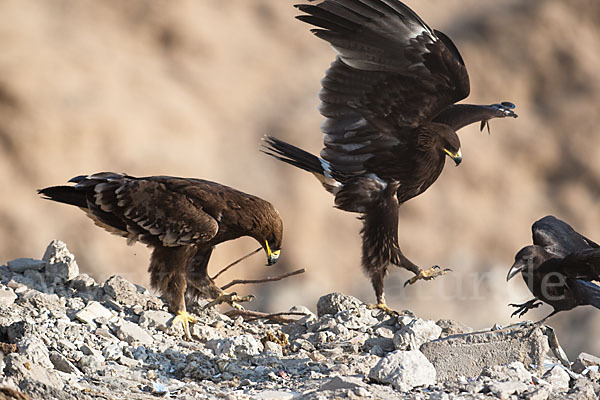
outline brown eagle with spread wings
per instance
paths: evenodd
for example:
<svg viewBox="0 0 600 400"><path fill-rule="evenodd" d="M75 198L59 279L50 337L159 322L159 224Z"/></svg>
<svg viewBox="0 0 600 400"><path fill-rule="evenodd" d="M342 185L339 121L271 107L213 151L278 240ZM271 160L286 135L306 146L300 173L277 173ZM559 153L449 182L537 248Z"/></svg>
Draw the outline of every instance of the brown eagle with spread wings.
<svg viewBox="0 0 600 400"><path fill-rule="evenodd" d="M266 252L268 265L274 264L278 259L282 242L283 226L279 213L269 202L226 186L206 180L165 176L154 176L139 178L111 172L105 172L87 176L83 175L71 179L75 186L53 186L38 191L44 198L80 207L97 225L112 233L125 237L129 244L138 241L153 248L149 269L152 287L158 289L184 327L186 338L190 338L188 323L194 320L186 311L185 299L210 298L236 306L236 302L248 299L223 292L208 275L207 266L213 249L217 244L244 236L249 236L257 240Z"/></svg>
<svg viewBox="0 0 600 400"><path fill-rule="evenodd" d="M326 119L322 126L324 145L320 158L276 138L267 137L264 152L290 164L313 173L335 198L335 206L346 211L359 213L363 222L362 235L362 264L374 287L379 308L390 311L385 304L383 280L390 263L407 269L416 275L408 282L413 283L418 279L430 279L445 272L437 267L424 271L404 256L398 244L398 208L400 204L422 193L437 180L448 155L458 166L462 158L457 130L474 122L481 122L482 131L491 118L516 117L513 103L485 105L454 104L468 96L470 90L468 74L461 55L451 40L443 33L432 29L406 5L397 0L325 0L316 5L303 4L295 6L306 14L296 17L318 28L311 30L318 37L330 43L338 54L322 81L320 112Z"/></svg>

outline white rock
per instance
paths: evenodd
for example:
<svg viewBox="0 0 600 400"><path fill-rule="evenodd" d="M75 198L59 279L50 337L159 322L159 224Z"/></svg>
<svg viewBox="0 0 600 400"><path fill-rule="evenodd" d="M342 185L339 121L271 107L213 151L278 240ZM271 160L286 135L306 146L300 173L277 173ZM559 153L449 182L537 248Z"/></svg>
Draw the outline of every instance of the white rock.
<svg viewBox="0 0 600 400"><path fill-rule="evenodd" d="M525 383L516 381L507 381L505 382L494 382L489 385L488 384L488 388L493 395L498 398L503 399L507 399L514 394L518 395L519 394L524 392L527 390L527 386Z"/></svg>
<svg viewBox="0 0 600 400"><path fill-rule="evenodd" d="M125 341L131 345L137 343L145 345L149 345L153 343L154 339L142 328L138 325L129 321L123 321L120 325L116 327L116 336L120 339Z"/></svg>
<svg viewBox="0 0 600 400"><path fill-rule="evenodd" d="M336 376L321 386L319 389L323 391L328 390L338 390L342 389L347 390L355 390L359 388L366 388L367 384L360 378L356 377L342 376Z"/></svg>
<svg viewBox="0 0 600 400"><path fill-rule="evenodd" d="M553 368L548 371L543 375L543 379L552 385L552 392L563 392L569 390L569 386L570 378L569 374L565 371L563 367L559 365L555 365Z"/></svg>
<svg viewBox="0 0 600 400"><path fill-rule="evenodd" d="M443 329L431 320L423 320L419 318L411 319L404 326L395 333L393 339L394 345L397 350L419 350L422 344L439 338Z"/></svg>
<svg viewBox="0 0 600 400"><path fill-rule="evenodd" d="M240 335L229 338L218 340L212 340L207 343L206 347L212 350L216 356L247 359L259 354L263 351L264 347L261 342L251 335Z"/></svg>
<svg viewBox="0 0 600 400"><path fill-rule="evenodd" d="M285 400L292 399L299 394L294 392L278 391L272 390L269 390L258 393L252 395L252 399L263 400Z"/></svg>
<svg viewBox="0 0 600 400"><path fill-rule="evenodd" d="M377 382L390 384L397 390L402 391L406 391L410 390L414 387L424 385L432 385L436 383L436 372L434 367L424 355L419 350L403 351L397 351L388 354L378 362L369 372L369 378Z"/></svg>
<svg viewBox="0 0 600 400"><path fill-rule="evenodd" d="M94 320L97 318L104 318L110 320L113 316L112 312L103 306L98 302L94 301L90 301L86 307L75 314L75 318L82 322L90 325L95 328L95 324Z"/></svg>
<svg viewBox="0 0 600 400"><path fill-rule="evenodd" d="M2 306L6 307L12 305L17 298L18 297L13 290L7 287L1 287L0 290L0 306Z"/></svg>
<svg viewBox="0 0 600 400"><path fill-rule="evenodd" d="M65 243L58 240L53 240L47 248L42 259L48 263L45 269L46 280L50 285L63 283L72 279L79 275L79 269L73 254L69 252Z"/></svg>

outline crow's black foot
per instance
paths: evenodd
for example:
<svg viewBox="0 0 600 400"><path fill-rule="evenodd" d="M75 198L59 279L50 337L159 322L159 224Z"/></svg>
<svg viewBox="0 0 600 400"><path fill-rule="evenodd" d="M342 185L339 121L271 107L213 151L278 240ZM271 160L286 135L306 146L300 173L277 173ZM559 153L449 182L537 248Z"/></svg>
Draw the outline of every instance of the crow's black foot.
<svg viewBox="0 0 600 400"><path fill-rule="evenodd" d="M414 276L408 280L404 283L404 287L410 284L411 285L415 283L419 280L430 280L434 279L439 276L445 275L447 273L453 271L447 268L442 270L439 266L436 265L426 270L420 270L419 273Z"/></svg>
<svg viewBox="0 0 600 400"><path fill-rule="evenodd" d="M511 317L513 317L517 314L519 318L521 317L530 310L538 307L542 305L543 304L542 302L538 302L536 298L525 303L519 304L515 304L513 303L509 304L509 306L517 308L511 315Z"/></svg>

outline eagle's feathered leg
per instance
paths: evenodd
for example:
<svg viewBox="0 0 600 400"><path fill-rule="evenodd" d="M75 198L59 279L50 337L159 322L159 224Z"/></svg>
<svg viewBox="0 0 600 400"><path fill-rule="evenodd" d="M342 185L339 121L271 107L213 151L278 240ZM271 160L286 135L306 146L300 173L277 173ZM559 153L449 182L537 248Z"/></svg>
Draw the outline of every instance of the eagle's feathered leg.
<svg viewBox="0 0 600 400"><path fill-rule="evenodd" d="M174 266L186 266L190 258L197 250L189 246L171 247L166 247L157 245L152 252L149 269L151 286L159 290L163 295L168 304L171 311L176 315L172 323L182 323L186 339L191 341L191 336L189 328L189 322L194 323L195 319L186 311L185 300L185 295L187 287L187 283L186 274L184 269L178 269Z"/></svg>
<svg viewBox="0 0 600 400"><path fill-rule="evenodd" d="M190 260L188 264L187 271L188 286L186 296L190 300L195 300L199 298L214 299L203 307L203 310L223 303L228 303L232 308L243 309L239 302L244 302L251 301L254 297L253 295L243 296L238 296L235 292L231 293L227 293L217 286L213 280L208 276L208 262L214 247L199 248L194 256Z"/></svg>

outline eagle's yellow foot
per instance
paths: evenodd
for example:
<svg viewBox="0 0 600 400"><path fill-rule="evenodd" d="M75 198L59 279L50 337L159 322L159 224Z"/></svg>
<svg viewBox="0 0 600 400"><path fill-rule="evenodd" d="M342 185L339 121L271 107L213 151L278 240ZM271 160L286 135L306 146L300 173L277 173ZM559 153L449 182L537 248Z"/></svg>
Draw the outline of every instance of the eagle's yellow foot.
<svg viewBox="0 0 600 400"><path fill-rule="evenodd" d="M393 317L397 317L399 314L395 311L390 308L384 303L379 303L377 304L369 304L368 303L367 308L372 310L374 309L378 309L383 311L387 314Z"/></svg>
<svg viewBox="0 0 600 400"><path fill-rule="evenodd" d="M225 303L229 304L231 307L242 310L245 309L238 303L243 302L249 302L256 297L253 295L243 296L239 296L234 292L229 294L225 293L222 294L209 303L205 305L203 309L205 310L209 308L220 304Z"/></svg>
<svg viewBox="0 0 600 400"><path fill-rule="evenodd" d="M420 270L419 273L414 276L410 279L405 282L403 286L411 285L415 283L419 280L431 280L439 276L444 275L448 272L453 271L447 268L442 270L439 266L436 265L426 270Z"/></svg>
<svg viewBox="0 0 600 400"><path fill-rule="evenodd" d="M180 322L182 323L184 330L185 335L187 340L191 340L191 336L189 328L189 323L195 323L196 319L191 315L184 310L182 311L177 312L176 316L173 320L173 324Z"/></svg>

